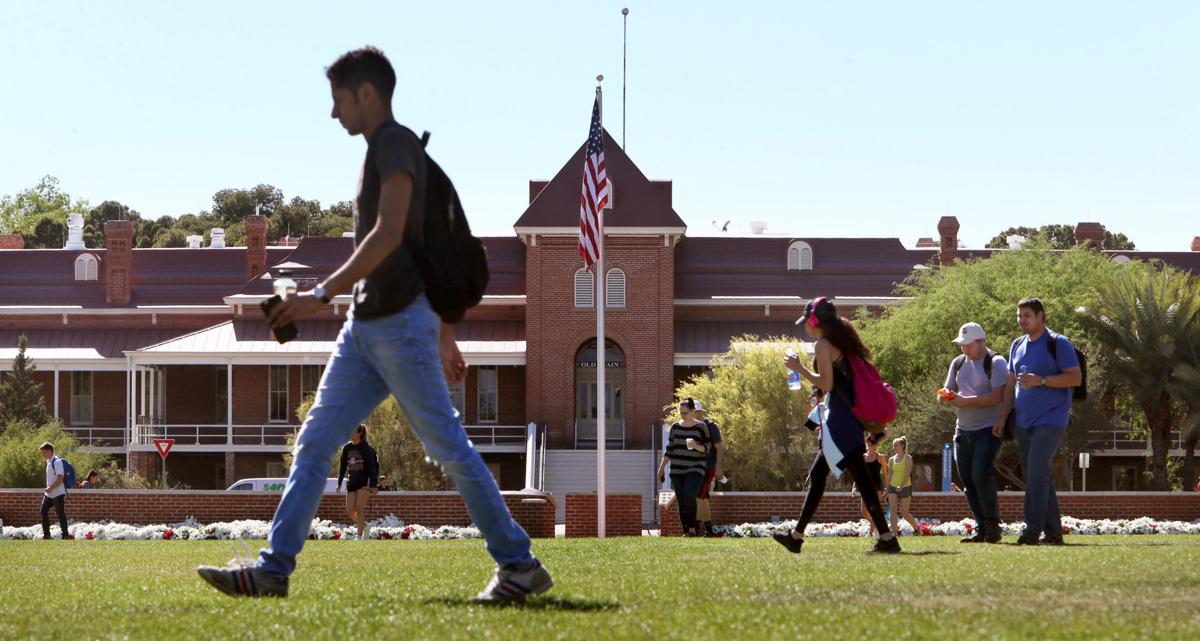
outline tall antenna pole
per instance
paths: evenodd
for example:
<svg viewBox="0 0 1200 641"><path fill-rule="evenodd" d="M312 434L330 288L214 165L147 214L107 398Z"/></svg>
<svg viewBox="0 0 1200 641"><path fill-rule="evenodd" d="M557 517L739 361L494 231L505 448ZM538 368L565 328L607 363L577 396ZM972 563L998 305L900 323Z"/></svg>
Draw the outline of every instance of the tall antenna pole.
<svg viewBox="0 0 1200 641"><path fill-rule="evenodd" d="M626 144L626 87L627 65L627 17L629 13L629 8L622 8L623 22L623 67L622 90L622 148L627 151Z"/></svg>

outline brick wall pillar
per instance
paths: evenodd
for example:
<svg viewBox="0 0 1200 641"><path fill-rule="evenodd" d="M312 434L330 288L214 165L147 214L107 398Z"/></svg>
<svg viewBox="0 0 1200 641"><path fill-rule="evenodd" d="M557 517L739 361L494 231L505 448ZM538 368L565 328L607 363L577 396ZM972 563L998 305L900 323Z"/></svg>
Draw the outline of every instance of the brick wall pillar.
<svg viewBox="0 0 1200 641"><path fill-rule="evenodd" d="M957 258L958 248L958 239L957 235L960 229L960 224L956 217L952 216L943 216L938 223L938 228L940 240L939 245L939 264L942 266L948 266L953 264Z"/></svg>
<svg viewBox="0 0 1200 641"><path fill-rule="evenodd" d="M638 494L606 494L606 525L605 530L606 536L640 536L642 529L642 497ZM569 493L566 497L565 511L566 517L566 537L594 537L598 534L597 511L597 493Z"/></svg>
<svg viewBox="0 0 1200 641"><path fill-rule="evenodd" d="M269 221L264 215L248 215L245 220L245 228L247 247L247 268L246 279L250 280L264 273L267 269L267 258L266 243Z"/></svg>
<svg viewBox="0 0 1200 641"><path fill-rule="evenodd" d="M231 451L224 453L224 483L226 487L238 480L236 468L236 454Z"/></svg>

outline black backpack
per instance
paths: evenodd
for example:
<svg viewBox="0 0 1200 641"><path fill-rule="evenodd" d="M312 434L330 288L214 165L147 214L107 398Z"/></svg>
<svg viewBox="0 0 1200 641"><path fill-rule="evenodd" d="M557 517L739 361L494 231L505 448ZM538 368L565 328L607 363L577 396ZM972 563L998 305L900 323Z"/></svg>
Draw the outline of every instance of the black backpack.
<svg viewBox="0 0 1200 641"><path fill-rule="evenodd" d="M457 324L462 320L467 310L481 301L489 279L489 273L486 250L481 240L472 235L459 198L451 180L426 151L427 175L425 215L419 247L412 251L426 289L425 293L433 309L446 324ZM422 148L426 147L431 134L427 130L421 137Z"/></svg>
<svg viewBox="0 0 1200 641"><path fill-rule="evenodd" d="M1079 385L1074 388L1073 399L1076 402L1086 400L1088 395L1087 386L1087 376L1088 372L1087 361L1084 352L1076 347L1075 351L1081 372L1081 381ZM1050 334L1050 340L1047 346L1049 353L1053 359L1057 360L1057 340L1061 335L1047 329L1046 331Z"/></svg>

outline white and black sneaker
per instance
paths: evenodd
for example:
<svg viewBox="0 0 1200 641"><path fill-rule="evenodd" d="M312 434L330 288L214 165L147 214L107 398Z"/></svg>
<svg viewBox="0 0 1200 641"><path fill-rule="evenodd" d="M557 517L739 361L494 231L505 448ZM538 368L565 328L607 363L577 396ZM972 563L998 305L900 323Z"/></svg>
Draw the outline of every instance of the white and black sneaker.
<svg viewBox="0 0 1200 641"><path fill-rule="evenodd" d="M228 595L238 597L286 597L288 593L288 577L271 573L252 565L235 562L226 567L202 566L197 568L198 575L218 590Z"/></svg>
<svg viewBox="0 0 1200 641"><path fill-rule="evenodd" d="M553 581L549 573L538 560L534 559L533 563L525 568L511 564L497 567L495 574L488 586L473 599L476 603L499 604L521 603L528 596L536 596L544 593L553 586Z"/></svg>

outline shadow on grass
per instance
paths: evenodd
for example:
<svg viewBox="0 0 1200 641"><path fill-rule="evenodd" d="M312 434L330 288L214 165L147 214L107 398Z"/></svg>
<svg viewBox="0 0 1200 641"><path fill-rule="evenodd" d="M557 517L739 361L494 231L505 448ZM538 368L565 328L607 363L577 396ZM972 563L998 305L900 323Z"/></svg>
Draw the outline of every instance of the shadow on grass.
<svg viewBox="0 0 1200 641"><path fill-rule="evenodd" d="M477 606L501 608L511 607L526 610L540 610L586 612L612 611L620 609L621 605L616 602L611 602L582 599L574 599L552 596L548 597L533 597L523 603L501 604L479 604L468 598L433 598L422 601L427 605L465 606Z"/></svg>
<svg viewBox="0 0 1200 641"><path fill-rule="evenodd" d="M958 555L963 553L960 551L936 550L924 550L920 551L902 551L898 554L901 556L929 556L952 555Z"/></svg>

